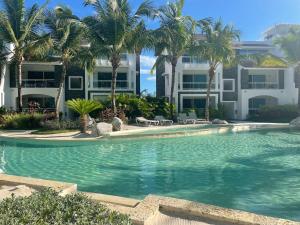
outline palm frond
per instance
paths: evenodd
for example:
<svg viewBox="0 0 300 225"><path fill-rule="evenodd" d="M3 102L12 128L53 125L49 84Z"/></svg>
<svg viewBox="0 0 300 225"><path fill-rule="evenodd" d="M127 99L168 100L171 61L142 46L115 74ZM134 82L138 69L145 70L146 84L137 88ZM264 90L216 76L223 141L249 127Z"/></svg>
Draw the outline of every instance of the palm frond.
<svg viewBox="0 0 300 225"><path fill-rule="evenodd" d="M92 100L80 99L74 99L66 102L68 108L69 108L74 111L78 113L82 116L89 114L89 113L98 109L102 108L102 105L98 102Z"/></svg>

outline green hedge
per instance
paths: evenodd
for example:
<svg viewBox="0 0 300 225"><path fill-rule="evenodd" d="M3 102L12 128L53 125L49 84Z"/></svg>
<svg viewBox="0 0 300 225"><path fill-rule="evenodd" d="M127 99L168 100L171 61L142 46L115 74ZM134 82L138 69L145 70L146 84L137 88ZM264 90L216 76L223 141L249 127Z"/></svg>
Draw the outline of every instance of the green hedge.
<svg viewBox="0 0 300 225"><path fill-rule="evenodd" d="M31 114L25 113L21 113L19 114L7 114L2 116L2 127L5 129L14 129L18 130L23 129L36 129L41 128L41 122L44 120L45 116L45 115L37 113Z"/></svg>
<svg viewBox="0 0 300 225"><path fill-rule="evenodd" d="M49 189L45 189L32 195L29 197L9 198L0 202L0 225L67 225L128 225L132 224L130 220L127 216L112 212L102 205L92 201L82 194L75 194L64 197L59 196L55 191Z"/></svg>
<svg viewBox="0 0 300 225"><path fill-rule="evenodd" d="M275 106L265 106L260 108L258 112L254 115L249 115L249 120L251 120L261 122L282 122L286 123L291 121L299 116L299 110L297 105L277 105Z"/></svg>

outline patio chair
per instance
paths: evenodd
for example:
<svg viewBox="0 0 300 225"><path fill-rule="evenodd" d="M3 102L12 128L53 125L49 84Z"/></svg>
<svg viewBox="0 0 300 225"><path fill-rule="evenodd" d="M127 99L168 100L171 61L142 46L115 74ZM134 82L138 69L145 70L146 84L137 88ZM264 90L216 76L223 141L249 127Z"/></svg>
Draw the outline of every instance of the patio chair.
<svg viewBox="0 0 300 225"><path fill-rule="evenodd" d="M148 126L155 125L155 126L159 125L159 121L157 120L149 120L143 117L136 117L136 121L137 125L143 125Z"/></svg>
<svg viewBox="0 0 300 225"><path fill-rule="evenodd" d="M188 118L188 116L184 113L179 113L177 119L179 124L195 124L196 120L195 122L195 119Z"/></svg>
<svg viewBox="0 0 300 225"><path fill-rule="evenodd" d="M199 124L203 123L207 123L208 122L204 119L199 119L196 114L195 112L190 112L188 116L189 119L194 119L195 121L195 123Z"/></svg>
<svg viewBox="0 0 300 225"><path fill-rule="evenodd" d="M159 121L159 125L173 125L173 120L170 120L166 119L162 116L157 116L156 115L155 120Z"/></svg>

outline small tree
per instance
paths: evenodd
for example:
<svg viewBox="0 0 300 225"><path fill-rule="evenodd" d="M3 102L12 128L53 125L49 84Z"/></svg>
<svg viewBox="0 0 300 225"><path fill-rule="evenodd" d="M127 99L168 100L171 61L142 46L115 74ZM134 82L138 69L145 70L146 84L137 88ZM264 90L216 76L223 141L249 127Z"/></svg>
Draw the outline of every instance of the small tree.
<svg viewBox="0 0 300 225"><path fill-rule="evenodd" d="M234 40L239 39L240 32L230 25L223 25L222 20L212 21L199 21L199 26L203 32L204 40L196 41L193 47L193 52L209 62L209 79L208 83L206 100L205 113L205 118L208 122L210 118L209 112L210 102L210 98L212 83L215 77L216 71L219 65L224 64L230 64L234 61L235 57L235 52L232 45Z"/></svg>
<svg viewBox="0 0 300 225"><path fill-rule="evenodd" d="M88 114L98 109L102 108L102 105L98 102L92 100L78 99L72 99L74 100L70 100L66 103L68 107L69 108L74 111L78 113L80 116L80 122L81 132L86 134L87 130Z"/></svg>

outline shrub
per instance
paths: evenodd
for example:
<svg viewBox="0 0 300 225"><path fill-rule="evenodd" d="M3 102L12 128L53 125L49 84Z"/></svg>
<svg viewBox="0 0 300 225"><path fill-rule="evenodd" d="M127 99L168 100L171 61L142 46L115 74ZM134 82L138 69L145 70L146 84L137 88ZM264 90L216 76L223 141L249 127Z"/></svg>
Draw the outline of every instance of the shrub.
<svg viewBox="0 0 300 225"><path fill-rule="evenodd" d="M118 95L116 98L116 103L117 107L119 110L124 112L126 117L132 120L139 116L142 116L146 118L153 118L157 115L161 115L167 118L170 118L171 113L170 112L170 104L163 98L157 98L149 96L144 97L140 97L135 95L131 95L121 94L123 95ZM110 100L105 102L102 103L104 104L106 108L110 108L111 106Z"/></svg>
<svg viewBox="0 0 300 225"><path fill-rule="evenodd" d="M55 120L48 120L46 121L41 123L42 128L44 128L48 130L64 130L75 129L79 129L80 127L80 121L78 120L73 120L75 121L69 120L63 120L59 121Z"/></svg>
<svg viewBox="0 0 300 225"><path fill-rule="evenodd" d="M0 108L0 115L4 115L9 111L3 106L1 107Z"/></svg>
<svg viewBox="0 0 300 225"><path fill-rule="evenodd" d="M8 114L3 116L3 127L6 129L36 129L41 128L41 123L44 119L46 117L42 114L37 113L31 114L25 113L22 113L18 114Z"/></svg>
<svg viewBox="0 0 300 225"><path fill-rule="evenodd" d="M0 225L28 225L26 224L35 225L48 225L52 224L63 225L67 224L74 225L92 225L90 224L99 225L111 224L118 225L128 225L132 224L128 217L108 210L107 208L100 204L90 200L85 196L79 193L68 195L65 197L60 196L55 191L48 189L44 189L39 192L35 192L29 197L22 197L16 198L14 197L3 200L0 204Z"/></svg>
<svg viewBox="0 0 300 225"><path fill-rule="evenodd" d="M289 122L299 116L299 110L297 105L276 105L272 106L265 106L261 107L255 115L250 115L248 119L250 120L262 122Z"/></svg>

